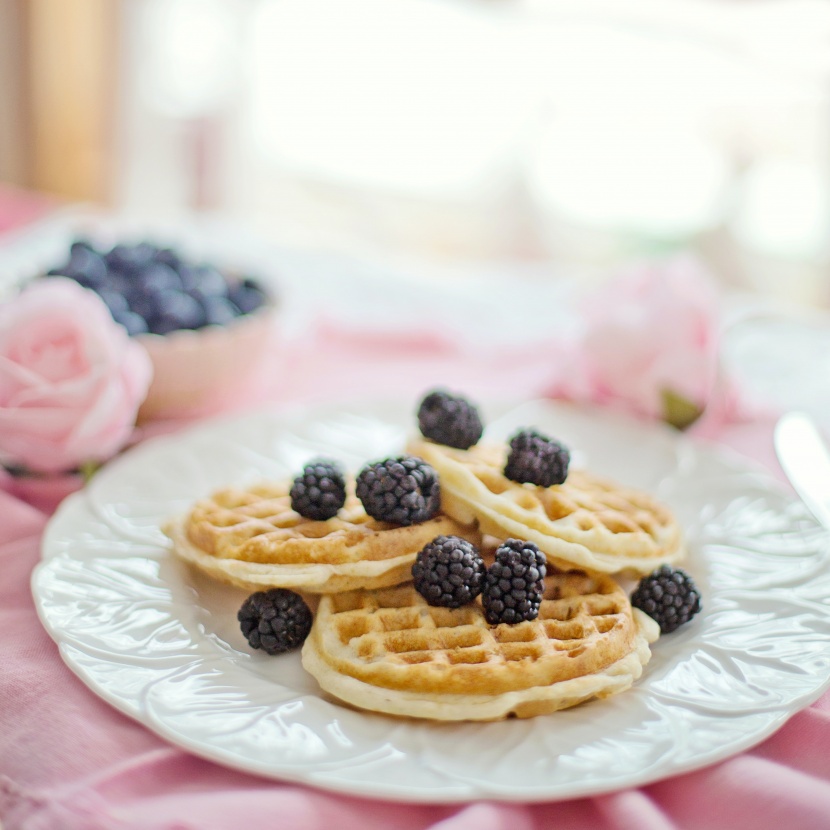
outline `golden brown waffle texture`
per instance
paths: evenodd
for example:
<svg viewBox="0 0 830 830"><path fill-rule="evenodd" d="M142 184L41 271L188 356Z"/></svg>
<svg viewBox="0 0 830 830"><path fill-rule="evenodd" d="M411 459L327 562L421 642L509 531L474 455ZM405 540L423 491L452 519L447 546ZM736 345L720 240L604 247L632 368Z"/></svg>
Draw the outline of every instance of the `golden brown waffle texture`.
<svg viewBox="0 0 830 830"><path fill-rule="evenodd" d="M508 448L494 444L477 445L469 450L458 450L415 438L407 449L423 458L439 472L442 489L442 511L463 523L477 521L481 532L503 538L512 537L534 542L554 564L612 573L646 574L662 563L679 561L684 554L679 525L669 509L645 492L622 486L584 471L572 470L563 484L544 487L511 481L502 474Z"/></svg>
<svg viewBox="0 0 830 830"><path fill-rule="evenodd" d="M549 574L538 619L513 625L488 626L479 601L457 609L432 607L408 584L385 590L352 592L323 597L303 653L303 663L327 691L357 706L396 714L443 719L497 719L513 713L523 717L570 706L588 698L610 694L628 687L639 675L649 655L647 644L657 633L634 612L621 588L606 575L573 572Z"/></svg>
<svg viewBox="0 0 830 830"><path fill-rule="evenodd" d="M227 488L197 502L187 515L171 522L165 528L179 556L213 577L240 587L258 590L268 587L286 587L318 593L397 584L410 578L411 565L418 551L438 534L460 535L474 542L480 541L477 532L443 515L422 523L404 527L376 521L368 516L355 495L350 481L350 493L345 504L336 517L323 521L308 520L291 509L289 483L263 484L247 488Z"/></svg>

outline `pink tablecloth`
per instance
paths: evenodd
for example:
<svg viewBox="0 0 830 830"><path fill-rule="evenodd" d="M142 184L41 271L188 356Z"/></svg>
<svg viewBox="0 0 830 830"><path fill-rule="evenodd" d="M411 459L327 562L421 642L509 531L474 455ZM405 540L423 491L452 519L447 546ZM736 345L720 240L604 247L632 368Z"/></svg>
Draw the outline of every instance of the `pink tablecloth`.
<svg viewBox="0 0 830 830"><path fill-rule="evenodd" d="M830 695L791 719L778 733L753 750L709 768L639 789L572 801L526 806L479 803L457 806L408 806L336 796L297 785L276 783L234 772L170 746L98 699L62 664L55 646L38 622L28 586L47 515L8 493L0 490L0 701L0 814L6 830L226 830L249 827L300 828L380 828L462 830L521 830L546 827L654 830L668 828L805 829L830 825ZM288 359L280 377L280 397L291 401L320 399L322 390L335 397L374 389L415 399L429 384L444 383L476 395L505 394L514 398L535 395L545 386L544 362L526 362L521 372L454 354L428 343L403 344L399 352L327 338ZM709 430L712 436L773 466L770 423L756 423Z"/></svg>
<svg viewBox="0 0 830 830"><path fill-rule="evenodd" d="M54 199L0 182L0 235L26 226L55 209L56 203Z"/></svg>
<svg viewBox="0 0 830 830"><path fill-rule="evenodd" d="M654 830L668 828L811 829L830 825L830 694L792 718L778 733L752 750L717 765L643 788L572 801L523 806L481 803L451 806L410 806L336 796L297 785L276 783L228 770L168 745L97 698L62 663L56 647L39 624L29 590L29 576L39 557L40 538L54 500L52 492L24 493L10 479L0 477L0 821L4 830L232 830L247 828L368 830L391 827L403 830L527 830L545 827ZM283 356L270 397L288 402L357 397L375 392L415 399L425 389L439 383L482 399L501 394L513 400L536 396L548 388L549 356L542 352L520 355L504 354L502 361L459 354L442 341L402 338L396 347L320 331L306 344ZM725 427L713 422L698 431L776 469L772 452L771 423L747 423ZM0 188L0 230L17 225L43 210L43 204Z"/></svg>

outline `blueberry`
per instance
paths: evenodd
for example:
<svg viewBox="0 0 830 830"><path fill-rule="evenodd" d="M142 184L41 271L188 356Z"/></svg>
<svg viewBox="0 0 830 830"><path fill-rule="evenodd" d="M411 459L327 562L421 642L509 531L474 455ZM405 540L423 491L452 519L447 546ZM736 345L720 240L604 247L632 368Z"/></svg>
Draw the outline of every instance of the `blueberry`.
<svg viewBox="0 0 830 830"><path fill-rule="evenodd" d="M206 265L201 265L194 268L188 276L192 282L185 287L192 296L197 299L203 299L209 297L225 297L228 293L228 286L226 280L218 270ZM181 281L185 284L184 276Z"/></svg>
<svg viewBox="0 0 830 830"><path fill-rule="evenodd" d="M264 289L259 281L252 277L245 277L241 280L241 284L246 288L251 288L255 289L264 293Z"/></svg>
<svg viewBox="0 0 830 830"><path fill-rule="evenodd" d="M120 273L134 276L144 270L151 262L156 249L147 243L140 243L136 245L117 244L103 257L110 268Z"/></svg>
<svg viewBox="0 0 830 830"><path fill-rule="evenodd" d="M95 252L84 246L75 245L64 273L86 287L94 287L102 285L107 280L107 267L102 257Z"/></svg>
<svg viewBox="0 0 830 830"><path fill-rule="evenodd" d="M143 240L133 244L119 243L108 249L98 249L87 239L78 236L71 242L69 261L64 265L50 269L49 274L68 276L99 294L114 317L132 334L148 331L164 334L179 329L197 329L206 325L226 325L239 316L255 311L268 301L268 296L259 282L251 277L230 278L210 264L192 264L185 262L176 250Z"/></svg>
<svg viewBox="0 0 830 830"><path fill-rule="evenodd" d="M164 335L177 331L182 330L182 327L178 320L172 317L162 314L149 321L150 331L155 334Z"/></svg>
<svg viewBox="0 0 830 830"><path fill-rule="evenodd" d="M170 290L179 290L183 287L179 275L170 266L160 263L152 263L138 275L138 282L145 291L149 291L162 292Z"/></svg>
<svg viewBox="0 0 830 830"><path fill-rule="evenodd" d="M70 244L70 255L73 255L78 249L82 249L96 253L98 253L92 243L88 239L79 237Z"/></svg>
<svg viewBox="0 0 830 830"><path fill-rule="evenodd" d="M198 286L200 279L199 271L197 267L183 262L177 270L181 280L184 291L190 291Z"/></svg>
<svg viewBox="0 0 830 830"><path fill-rule="evenodd" d="M132 311L127 310L117 313L113 311L113 317L115 321L125 327L129 335L132 336L148 332L148 325L144 318Z"/></svg>
<svg viewBox="0 0 830 830"><path fill-rule="evenodd" d="M120 292L107 287L99 288L97 293L105 303L114 317L119 314L130 312L129 304L124 294Z"/></svg>
<svg viewBox="0 0 830 830"><path fill-rule="evenodd" d="M123 295L129 300L132 282L128 277L112 271L108 271L106 279L103 284L99 287L99 293L102 291L107 291Z"/></svg>
<svg viewBox="0 0 830 830"><path fill-rule="evenodd" d="M193 329L201 327L204 323L205 316L201 304L196 300L188 295L178 291L169 291L159 295L158 311L155 317L151 322L151 331L161 334L165 334L180 329Z"/></svg>
<svg viewBox="0 0 830 830"><path fill-rule="evenodd" d="M132 251L132 257L133 261L144 265L148 265L153 262L158 250L156 246L147 241L143 241L133 246Z"/></svg>
<svg viewBox="0 0 830 830"><path fill-rule="evenodd" d="M155 253L153 258L155 262L166 265L175 270L178 271L182 265L182 261L178 254L171 248L159 248Z"/></svg>
<svg viewBox="0 0 830 830"><path fill-rule="evenodd" d="M129 282L126 294L130 309L143 317L149 322L163 311L164 292L156 291L152 289L146 289L137 281L134 280Z"/></svg>
<svg viewBox="0 0 830 830"><path fill-rule="evenodd" d="M130 246L118 243L114 247L104 255L104 260L109 267L119 270L126 264L131 262Z"/></svg>
<svg viewBox="0 0 830 830"><path fill-rule="evenodd" d="M241 314L239 309L229 300L224 297L207 297L202 302L205 315L206 325L226 325Z"/></svg>
<svg viewBox="0 0 830 830"><path fill-rule="evenodd" d="M229 297L240 310L244 314L249 314L256 310L265 304L267 299L261 288L240 283L230 288Z"/></svg>

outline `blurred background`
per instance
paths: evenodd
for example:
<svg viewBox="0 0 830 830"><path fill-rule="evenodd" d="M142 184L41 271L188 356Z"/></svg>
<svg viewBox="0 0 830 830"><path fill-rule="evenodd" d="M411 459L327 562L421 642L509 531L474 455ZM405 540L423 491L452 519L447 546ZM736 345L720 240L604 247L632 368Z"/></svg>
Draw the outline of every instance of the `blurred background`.
<svg viewBox="0 0 830 830"><path fill-rule="evenodd" d="M822 0L745 0L238 0L0 0L0 183L50 197L157 217L207 213L227 216L281 244L361 254L404 253L453 263L518 262L531 266L549 263L592 274L634 259L689 249L700 257L727 287L810 308L830 306L830 4Z"/></svg>

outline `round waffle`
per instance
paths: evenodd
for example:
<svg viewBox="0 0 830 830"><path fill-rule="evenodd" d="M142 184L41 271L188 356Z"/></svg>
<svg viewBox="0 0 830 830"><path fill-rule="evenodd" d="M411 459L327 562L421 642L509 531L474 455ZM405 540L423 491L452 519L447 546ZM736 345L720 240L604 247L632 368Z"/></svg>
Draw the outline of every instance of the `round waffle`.
<svg viewBox="0 0 830 830"><path fill-rule="evenodd" d="M395 585L411 579L411 567L419 550L438 535L458 535L477 543L481 540L473 526L465 526L442 514L430 520L405 527L377 521L367 515L350 484L346 502L335 517L324 521L306 519L291 509L290 482L258 485L247 489L228 488L196 503L188 514L167 524L164 529L179 556L214 578L250 590L282 587L315 593L324 593Z"/></svg>
<svg viewBox="0 0 830 830"><path fill-rule="evenodd" d="M645 575L659 565L679 561L684 554L679 526L670 510L645 492L624 487L581 470L572 470L563 484L544 487L511 481L502 475L508 448L503 445L478 445L468 450L459 450L418 439L410 442L409 451L423 458L437 470L441 479L442 510L460 522L467 523L477 520L481 532L503 538L512 537L534 542L553 564L605 572Z"/></svg>
<svg viewBox="0 0 830 830"><path fill-rule="evenodd" d="M659 636L658 624L631 606L623 590L609 576L576 571L549 575L537 620L489 626L479 601L457 609L429 606L410 583L382 590L350 592L322 597L302 653L303 665L329 694L354 706L395 715L440 720L498 720L508 716L529 717L576 705L593 697L601 698L625 690L639 677L650 656L649 644Z"/></svg>

